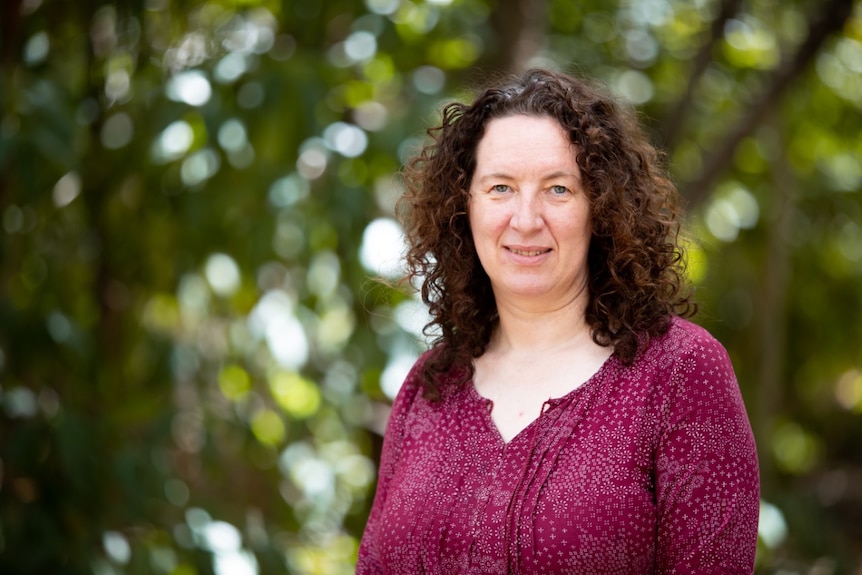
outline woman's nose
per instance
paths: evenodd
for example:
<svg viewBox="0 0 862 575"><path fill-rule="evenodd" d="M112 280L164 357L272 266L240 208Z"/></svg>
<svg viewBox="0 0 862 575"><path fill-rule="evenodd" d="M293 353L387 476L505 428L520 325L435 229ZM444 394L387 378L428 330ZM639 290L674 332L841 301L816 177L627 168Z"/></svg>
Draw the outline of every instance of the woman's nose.
<svg viewBox="0 0 862 575"><path fill-rule="evenodd" d="M519 193L514 204L510 224L514 228L523 231L531 231L540 228L543 224L543 219L539 200L532 194Z"/></svg>

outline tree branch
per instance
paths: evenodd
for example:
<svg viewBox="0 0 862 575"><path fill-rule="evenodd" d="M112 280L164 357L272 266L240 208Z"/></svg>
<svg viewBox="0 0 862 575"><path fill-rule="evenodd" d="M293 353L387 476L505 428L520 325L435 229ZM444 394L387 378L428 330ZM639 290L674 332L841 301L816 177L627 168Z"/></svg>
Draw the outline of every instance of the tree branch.
<svg viewBox="0 0 862 575"><path fill-rule="evenodd" d="M669 149L673 147L677 140L685 119L694 102L694 89L712 61L712 54L716 44L722 39L726 23L738 10L741 0L722 0L719 13L711 24L709 38L701 47L695 58L685 91L669 110L661 124L661 130L664 141L664 147Z"/></svg>
<svg viewBox="0 0 862 575"><path fill-rule="evenodd" d="M776 70L772 80L761 96L748 107L748 111L728 134L720 145L713 150L698 177L681 187L681 193L692 206L699 204L708 196L713 183L731 162L736 146L757 127L791 84L806 68L832 33L842 29L852 12L853 0L832 0L819 12L823 16L810 27L808 36L800 46L795 55Z"/></svg>

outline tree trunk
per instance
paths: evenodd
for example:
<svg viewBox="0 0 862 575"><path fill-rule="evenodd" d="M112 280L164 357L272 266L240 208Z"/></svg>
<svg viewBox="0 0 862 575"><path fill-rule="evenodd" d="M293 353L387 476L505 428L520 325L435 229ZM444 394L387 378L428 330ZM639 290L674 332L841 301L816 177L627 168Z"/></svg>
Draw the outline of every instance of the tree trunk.
<svg viewBox="0 0 862 575"><path fill-rule="evenodd" d="M794 177L791 168L779 149L771 150L771 164L775 194L773 216L769 224L764 280L760 300L759 328L758 332L760 355L755 431L760 454L761 482L768 487L774 480L774 467L770 450L772 433L776 416L781 412L783 405L783 369L786 353L786 305L791 272L791 251L787 238L792 232L791 228L796 194Z"/></svg>
<svg viewBox="0 0 862 575"><path fill-rule="evenodd" d="M485 65L497 72L519 73L529 65L529 61L544 48L546 40L547 8L547 0L515 0L509 1L501 0L491 16L491 23L497 43L488 53Z"/></svg>

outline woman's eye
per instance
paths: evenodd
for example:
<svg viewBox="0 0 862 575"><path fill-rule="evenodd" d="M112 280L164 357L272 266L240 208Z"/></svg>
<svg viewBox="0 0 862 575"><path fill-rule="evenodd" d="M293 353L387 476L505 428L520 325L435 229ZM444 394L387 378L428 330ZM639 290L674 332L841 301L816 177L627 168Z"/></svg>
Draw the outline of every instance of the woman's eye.
<svg viewBox="0 0 862 575"><path fill-rule="evenodd" d="M556 186L552 186L551 190L553 194L558 195L564 195L568 193L570 191L565 186L559 185L554 185Z"/></svg>
<svg viewBox="0 0 862 575"><path fill-rule="evenodd" d="M497 184L492 187L492 191L499 193L507 193L510 189L511 188L507 185L503 184Z"/></svg>

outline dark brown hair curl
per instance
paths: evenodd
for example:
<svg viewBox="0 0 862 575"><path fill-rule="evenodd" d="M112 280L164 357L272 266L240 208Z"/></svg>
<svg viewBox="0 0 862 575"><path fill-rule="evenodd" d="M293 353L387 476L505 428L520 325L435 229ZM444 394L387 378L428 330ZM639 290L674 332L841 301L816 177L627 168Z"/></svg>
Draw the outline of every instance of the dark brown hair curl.
<svg viewBox="0 0 862 575"><path fill-rule="evenodd" d="M579 151L576 158L591 207L592 235L589 251L589 301L585 316L595 342L604 346L612 345L621 362L630 363L651 338L666 333L673 315L692 316L697 310L683 284L683 252L678 240L678 193L660 165L660 156L648 140L632 112L621 107L601 89L583 79L536 68L511 81L482 91L472 104L452 103L443 108L441 125L427 130L432 141L404 166L405 192L398 205L408 244L406 256L407 280L421 282L421 296L432 316L425 333L435 333L435 351L425 364L423 374L426 396L437 398L442 384L466 382L473 374L472 360L483 353L499 320L490 281L476 255L467 213L470 185L475 166L476 148L490 119L522 114L557 119Z"/></svg>

